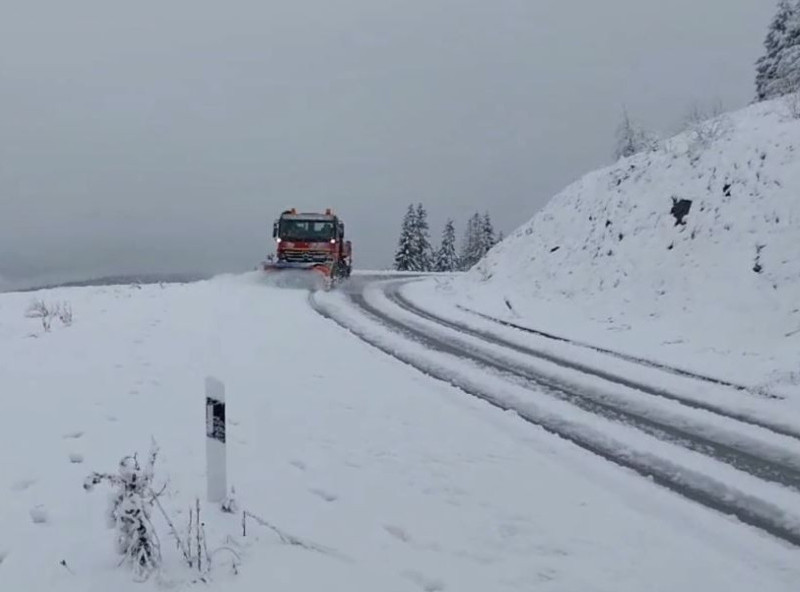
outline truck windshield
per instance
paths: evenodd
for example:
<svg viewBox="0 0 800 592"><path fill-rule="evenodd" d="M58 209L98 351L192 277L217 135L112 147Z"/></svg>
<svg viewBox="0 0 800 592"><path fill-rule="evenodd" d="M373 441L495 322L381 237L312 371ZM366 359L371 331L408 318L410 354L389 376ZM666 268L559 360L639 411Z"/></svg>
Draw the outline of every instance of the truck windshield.
<svg viewBox="0 0 800 592"><path fill-rule="evenodd" d="M307 241L327 241L335 237L334 229L335 227L332 221L328 220L284 219L280 221L279 236L282 240Z"/></svg>

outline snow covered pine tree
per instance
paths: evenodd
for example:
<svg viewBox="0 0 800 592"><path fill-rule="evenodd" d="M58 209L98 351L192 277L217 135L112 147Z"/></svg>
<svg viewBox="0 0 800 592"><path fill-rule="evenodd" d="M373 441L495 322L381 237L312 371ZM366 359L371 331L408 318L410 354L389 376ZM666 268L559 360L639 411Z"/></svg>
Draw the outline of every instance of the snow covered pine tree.
<svg viewBox="0 0 800 592"><path fill-rule="evenodd" d="M488 211L486 211L482 220L481 231L481 258L483 258L496 243L496 238L494 228Z"/></svg>
<svg viewBox="0 0 800 592"><path fill-rule="evenodd" d="M457 270L458 266L458 259L455 244L456 240L454 222L452 219L448 219L445 224L442 235L440 247L437 251L434 266L434 270L438 272L449 272Z"/></svg>
<svg viewBox="0 0 800 592"><path fill-rule="evenodd" d="M485 212L482 216L476 212L469 220L465 232L460 259L460 269L466 271L470 269L482 259L494 245L498 242L495 233L489 212Z"/></svg>
<svg viewBox="0 0 800 592"><path fill-rule="evenodd" d="M415 257L414 253L415 243L413 235L416 215L413 205L409 205L403 220L401 228L401 232L396 253L394 259L394 269L398 271L411 271Z"/></svg>
<svg viewBox="0 0 800 592"><path fill-rule="evenodd" d="M657 146L658 142L657 138L631 119L628 111L624 108L621 123L617 126L616 137L616 144L614 152L614 157L618 160L621 158L626 158L642 152L653 150Z"/></svg>
<svg viewBox="0 0 800 592"><path fill-rule="evenodd" d="M419 271L424 272L431 271L433 267L433 257L429 234L429 224L427 218L427 212L421 203L419 203L415 213L413 231L412 235L413 239L413 271Z"/></svg>
<svg viewBox="0 0 800 592"><path fill-rule="evenodd" d="M482 223L479 213L474 213L467 223L462 244L460 259L460 270L465 271L471 269L480 259Z"/></svg>
<svg viewBox="0 0 800 592"><path fill-rule="evenodd" d="M794 92L800 91L800 0L780 0L776 14L771 23L764 42L765 54L756 61L756 101L762 101L772 99Z"/></svg>

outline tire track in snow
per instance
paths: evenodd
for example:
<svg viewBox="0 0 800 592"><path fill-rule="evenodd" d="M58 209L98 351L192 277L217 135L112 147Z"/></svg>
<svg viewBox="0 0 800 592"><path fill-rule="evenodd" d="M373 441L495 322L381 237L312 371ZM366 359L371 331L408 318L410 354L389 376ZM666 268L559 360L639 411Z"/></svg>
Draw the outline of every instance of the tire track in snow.
<svg viewBox="0 0 800 592"><path fill-rule="evenodd" d="M777 505L733 488L718 480L651 453L628 448L614 439L590 430L573 421L555 416L545 411L539 412L514 405L469 377L454 373L426 359L424 355L412 354L404 348L395 347L346 319L333 308L321 303L315 293L310 293L309 304L317 313L335 323L377 349L413 367L426 375L449 384L504 411L514 411L522 419L574 444L579 447L617 465L631 470L684 497L723 514L736 517L740 521L800 548L800 521ZM463 359L466 353L452 344L412 329L372 308L359 293L348 295L353 304L360 310L360 315L431 350Z"/></svg>
<svg viewBox="0 0 800 592"><path fill-rule="evenodd" d="M677 367L664 364L655 361L564 337L533 328L524 326L477 311L461 305L455 305L458 309L493 323L547 339L569 344L581 348L588 349L640 365L655 368L670 373L709 383L732 388L738 391L749 391L751 387ZM552 354L537 351L536 355L543 357L548 357ZM569 361L556 356L551 356L556 360ZM404 301L409 302L407 298L401 295L400 296Z"/></svg>
<svg viewBox="0 0 800 592"><path fill-rule="evenodd" d="M761 479L783 485L800 492L800 460L797 456L740 436L733 437L718 430L707 430L704 424L667 416L657 410L646 409L640 404L627 407L625 401L616 401L567 382L540 374L535 370L495 355L459 344L462 357L468 358L493 370L521 380L525 386L568 402L589 412L629 425L657 438L675 443L718 460ZM436 322L435 317L417 309L411 304L406 305L395 293L388 293L387 298L408 312ZM355 299L358 305L375 315L385 317L385 311L378 310L359 295ZM425 332L396 319L402 326L418 333ZM441 322L447 327L461 333L456 324ZM488 337L485 342L501 346ZM481 334L475 333L476 337L483 340Z"/></svg>
<svg viewBox="0 0 800 592"><path fill-rule="evenodd" d="M681 396L646 383L628 378L547 352L511 342L491 333L463 325L441 317L414 304L396 290L386 292L387 297L397 305L411 313L457 331L480 339L553 364L642 392L649 395L673 401L688 407L705 411L733 420L760 428L800 441L800 432L788 426L760 419L713 404ZM716 383L725 386L729 386L738 390L746 388L725 381ZM633 358L628 360L641 365L651 365ZM662 367L654 365L658 368L668 372L675 370L671 367ZM709 382L716 382L714 378Z"/></svg>

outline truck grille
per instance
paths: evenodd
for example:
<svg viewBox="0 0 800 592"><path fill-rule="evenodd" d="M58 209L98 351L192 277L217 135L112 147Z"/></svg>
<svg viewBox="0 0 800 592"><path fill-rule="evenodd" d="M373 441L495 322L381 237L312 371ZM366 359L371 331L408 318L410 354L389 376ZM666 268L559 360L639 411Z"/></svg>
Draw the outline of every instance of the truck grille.
<svg viewBox="0 0 800 592"><path fill-rule="evenodd" d="M312 251L304 250L288 249L281 252L279 259L285 261L290 262L309 263L326 262L330 260L331 256L330 252L324 251Z"/></svg>

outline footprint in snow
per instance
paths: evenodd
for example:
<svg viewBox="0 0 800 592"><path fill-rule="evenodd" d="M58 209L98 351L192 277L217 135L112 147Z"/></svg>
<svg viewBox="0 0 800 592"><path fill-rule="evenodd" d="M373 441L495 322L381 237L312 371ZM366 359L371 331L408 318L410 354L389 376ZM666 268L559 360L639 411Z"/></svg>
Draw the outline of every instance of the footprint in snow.
<svg viewBox="0 0 800 592"><path fill-rule="evenodd" d="M549 568L545 568L545 569L538 571L536 575L537 581L541 583L545 583L553 581L557 578L558 574L556 570Z"/></svg>
<svg viewBox="0 0 800 592"><path fill-rule="evenodd" d="M63 435L64 440L65 439L77 439L81 438L84 434L84 432L82 431L73 431L75 432L70 432Z"/></svg>
<svg viewBox="0 0 800 592"><path fill-rule="evenodd" d="M309 492L319 497L327 502L332 502L337 500L338 496L336 495L318 488L313 488L309 490Z"/></svg>
<svg viewBox="0 0 800 592"><path fill-rule="evenodd" d="M47 511L42 505L38 505L30 510L29 513L33 522L36 524L45 524L49 522L49 516Z"/></svg>
<svg viewBox="0 0 800 592"><path fill-rule="evenodd" d="M9 555L9 551L5 549L0 549L0 566L8 556Z"/></svg>
<svg viewBox="0 0 800 592"><path fill-rule="evenodd" d="M119 419L115 416L110 415L106 416L106 420L110 422L117 422L118 420Z"/></svg>
<svg viewBox="0 0 800 592"><path fill-rule="evenodd" d="M384 529L393 537L398 540L405 543L411 543L411 538L407 531L399 526L393 525L384 525Z"/></svg>
<svg viewBox="0 0 800 592"><path fill-rule="evenodd" d="M439 579L427 576L419 572L409 570L403 573L403 576L415 583L425 592L439 592L445 590L445 585L443 581Z"/></svg>
<svg viewBox="0 0 800 592"><path fill-rule="evenodd" d="M17 482L12 486L12 490L19 492L24 491L28 489L38 481L32 478L30 479L24 479Z"/></svg>
<svg viewBox="0 0 800 592"><path fill-rule="evenodd" d="M74 464L78 464L83 463L84 459L84 457L82 454L73 452L69 454L69 459L70 463Z"/></svg>
<svg viewBox="0 0 800 592"><path fill-rule="evenodd" d="M307 468L307 466L303 461L299 460L291 460L290 464L300 470L305 471Z"/></svg>

